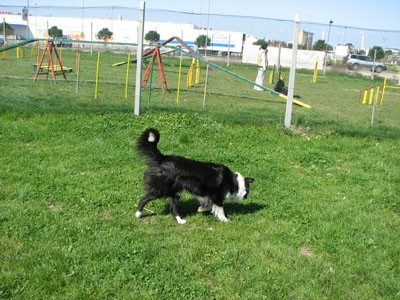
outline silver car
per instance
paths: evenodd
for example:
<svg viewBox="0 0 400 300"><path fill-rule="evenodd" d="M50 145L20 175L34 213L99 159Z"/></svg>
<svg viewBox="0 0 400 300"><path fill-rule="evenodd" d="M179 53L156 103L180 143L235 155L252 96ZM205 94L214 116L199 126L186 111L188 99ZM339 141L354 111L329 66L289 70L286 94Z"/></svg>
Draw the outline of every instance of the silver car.
<svg viewBox="0 0 400 300"><path fill-rule="evenodd" d="M348 54L344 59L344 61L347 67L352 70L356 71L360 69L361 68L365 68L375 72L379 73L387 69L386 65L384 63L373 61L373 58L369 56L357 54Z"/></svg>

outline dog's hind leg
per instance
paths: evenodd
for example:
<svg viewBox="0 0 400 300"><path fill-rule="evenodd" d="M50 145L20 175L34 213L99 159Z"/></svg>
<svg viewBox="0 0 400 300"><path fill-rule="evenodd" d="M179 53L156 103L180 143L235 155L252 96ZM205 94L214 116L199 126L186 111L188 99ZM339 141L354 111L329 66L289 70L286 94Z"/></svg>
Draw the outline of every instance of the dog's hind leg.
<svg viewBox="0 0 400 300"><path fill-rule="evenodd" d="M180 224L185 224L186 222L187 221L183 219L179 216L178 212L178 208L177 208L180 197L180 193L178 192L173 196L172 197L170 209L171 213L176 221Z"/></svg>
<svg viewBox="0 0 400 300"><path fill-rule="evenodd" d="M159 197L150 192L147 193L147 194L142 197L137 206L137 210L135 216L138 218L140 218L142 214L143 209L146 204L152 200L154 200L158 198Z"/></svg>
<svg viewBox="0 0 400 300"><path fill-rule="evenodd" d="M205 197L197 196L197 200L199 201L200 206L199 206L197 211L201 213L204 212L208 212L212 210L212 203L210 199L211 198Z"/></svg>

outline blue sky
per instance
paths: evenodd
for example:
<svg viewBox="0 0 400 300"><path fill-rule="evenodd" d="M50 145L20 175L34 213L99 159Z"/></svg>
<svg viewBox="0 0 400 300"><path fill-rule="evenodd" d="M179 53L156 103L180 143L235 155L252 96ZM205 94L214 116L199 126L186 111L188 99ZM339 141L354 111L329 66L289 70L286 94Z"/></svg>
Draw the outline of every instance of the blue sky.
<svg viewBox="0 0 400 300"><path fill-rule="evenodd" d="M288 20L293 20L296 14L300 15L302 22L328 24L331 19L333 21L332 28L333 32L332 39L338 42L348 42L344 39L352 39L348 37L342 37L347 34L343 28L352 27L398 31L385 37L378 34L374 38L378 43L380 38L391 47L400 48L400 0L362 1L350 1L340 0L332 1L310 0L286 0L282 1L276 0L269 1L251 0L244 1L240 0L199 0L195 1L183 0L146 0L146 8L150 10L157 9L177 11L183 11L191 13L232 15L249 16ZM140 1L136 0L117 0L111 1L97 0L0 0L0 10L4 10L1 6L26 6L28 2L31 7L38 6L74 6L78 7L119 6L138 8ZM243 31L252 34L253 28L245 28L249 26L247 19L243 24ZM203 21L195 20L193 21L206 23L203 16ZM335 28L343 32L334 33ZM267 31L264 37L270 38ZM293 29L289 25L287 31ZM317 37L322 33L316 32ZM222 26L219 24L212 24L216 26ZM215 28L224 30L227 28ZM358 40L359 37L351 37Z"/></svg>

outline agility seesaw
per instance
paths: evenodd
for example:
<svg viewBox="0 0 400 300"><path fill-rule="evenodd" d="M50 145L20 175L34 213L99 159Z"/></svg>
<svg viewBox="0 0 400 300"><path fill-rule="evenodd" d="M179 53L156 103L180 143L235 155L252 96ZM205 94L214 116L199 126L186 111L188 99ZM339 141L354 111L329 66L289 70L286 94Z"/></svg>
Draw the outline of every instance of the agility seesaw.
<svg viewBox="0 0 400 300"><path fill-rule="evenodd" d="M6 51L11 49L26 45L27 44L39 41L44 39L31 39L22 42L16 43L9 45L0 48L0 52Z"/></svg>
<svg viewBox="0 0 400 300"><path fill-rule="evenodd" d="M198 51L194 50L181 40L179 37L174 36L159 44L155 45L151 48L146 50L143 54L143 59L145 59L149 58L154 54L156 46L157 47L159 47L164 46L170 43L174 40L176 40L181 46L194 55L199 55ZM174 52L176 47L171 47L170 45L171 49L170 50L164 51L160 53L161 55L166 54L172 52ZM127 61L121 62L113 64L112 66L118 66L123 65L128 63L128 60ZM129 61L131 63L137 63L137 59L135 59Z"/></svg>
<svg viewBox="0 0 400 300"><path fill-rule="evenodd" d="M193 58L199 59L201 61L207 64L213 68L220 70L228 74L248 83L255 86L259 87L265 91L267 91L282 98L286 100L288 99L288 96L277 92L274 90L258 84L244 77L226 69L222 67L207 60L198 54L194 53L190 51L186 51L178 47L174 47L175 49L176 50L181 52ZM310 109L311 107L312 106L296 99L293 99L293 103L302 107Z"/></svg>

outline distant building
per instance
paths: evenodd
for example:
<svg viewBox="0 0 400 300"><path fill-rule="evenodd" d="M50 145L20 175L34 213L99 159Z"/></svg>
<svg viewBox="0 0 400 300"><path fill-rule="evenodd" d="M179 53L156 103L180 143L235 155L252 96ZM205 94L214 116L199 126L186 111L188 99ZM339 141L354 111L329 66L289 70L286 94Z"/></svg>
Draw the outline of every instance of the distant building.
<svg viewBox="0 0 400 300"><path fill-rule="evenodd" d="M314 33L302 30L302 31L299 32L298 39L298 45L300 45L304 48L302 49L312 50L313 40Z"/></svg>

